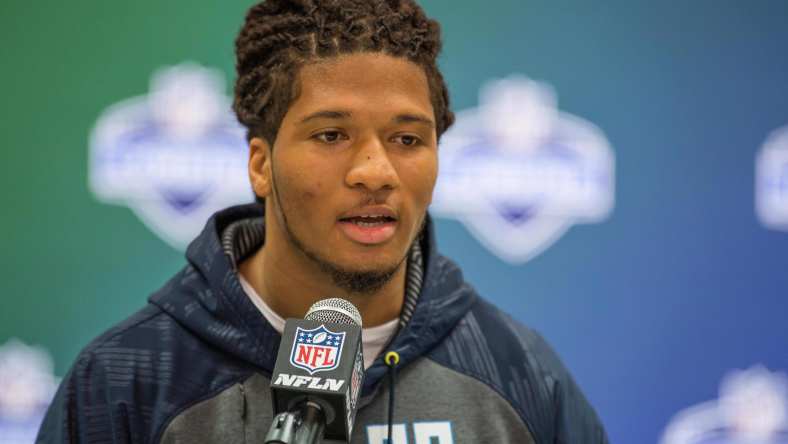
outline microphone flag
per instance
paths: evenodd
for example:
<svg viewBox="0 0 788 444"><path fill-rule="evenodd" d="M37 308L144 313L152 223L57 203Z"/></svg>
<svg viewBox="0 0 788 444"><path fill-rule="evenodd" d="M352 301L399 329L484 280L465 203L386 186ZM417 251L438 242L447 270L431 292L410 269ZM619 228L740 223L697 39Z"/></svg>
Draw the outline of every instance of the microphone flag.
<svg viewBox="0 0 788 444"><path fill-rule="evenodd" d="M359 325L290 318L286 322L272 378L271 385L274 415L292 410L303 403L310 401L319 404L326 416L325 438L349 442L353 427L358 398L364 375L361 333Z"/></svg>

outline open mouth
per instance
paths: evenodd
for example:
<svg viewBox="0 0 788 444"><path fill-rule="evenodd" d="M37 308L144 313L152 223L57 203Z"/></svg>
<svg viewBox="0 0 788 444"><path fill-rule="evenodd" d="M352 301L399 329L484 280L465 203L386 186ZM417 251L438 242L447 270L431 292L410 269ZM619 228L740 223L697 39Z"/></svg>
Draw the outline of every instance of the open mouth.
<svg viewBox="0 0 788 444"><path fill-rule="evenodd" d="M393 237L395 233L398 221L395 217L383 214L373 214L369 215L357 215L338 219L338 225L341 231L351 240L357 243L368 245L373 245L385 243Z"/></svg>
<svg viewBox="0 0 788 444"><path fill-rule="evenodd" d="M341 222L350 223L354 224L360 227L376 227L384 225L384 224L396 222L396 218L385 216L355 216L357 217L352 217L340 219Z"/></svg>

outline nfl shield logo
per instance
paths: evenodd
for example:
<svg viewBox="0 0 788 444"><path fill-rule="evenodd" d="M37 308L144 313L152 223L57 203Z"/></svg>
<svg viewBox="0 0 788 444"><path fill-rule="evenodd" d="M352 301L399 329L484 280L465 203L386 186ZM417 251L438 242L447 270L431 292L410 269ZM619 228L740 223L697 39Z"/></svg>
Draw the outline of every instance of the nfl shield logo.
<svg viewBox="0 0 788 444"><path fill-rule="evenodd" d="M296 327L295 339L291 355L290 361L293 366L306 370L310 375L322 371L333 370L338 366L345 337L345 332L336 333L329 330L323 325L312 330Z"/></svg>

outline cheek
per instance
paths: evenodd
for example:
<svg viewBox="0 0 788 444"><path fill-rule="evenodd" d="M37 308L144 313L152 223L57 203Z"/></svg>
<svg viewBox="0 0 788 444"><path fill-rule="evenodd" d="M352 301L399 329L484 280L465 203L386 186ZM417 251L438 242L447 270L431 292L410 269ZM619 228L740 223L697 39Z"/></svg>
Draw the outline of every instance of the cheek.
<svg viewBox="0 0 788 444"><path fill-rule="evenodd" d="M301 198L305 201L310 201L314 200L319 197L321 193L322 183L319 179L313 183L305 184L304 188L301 192Z"/></svg>
<svg viewBox="0 0 788 444"><path fill-rule="evenodd" d="M308 215L317 213L315 206L324 199L323 192L324 188L322 179L317 179L313 176L305 175L298 175L298 176L281 179L280 192L282 199L286 201L296 203L299 211ZM288 205L288 207L294 207L292 203Z"/></svg>
<svg viewBox="0 0 788 444"><path fill-rule="evenodd" d="M328 201L329 188L328 184L329 180L325 166L318 162L311 162L307 159L288 159L283 157L276 167L277 186L285 207L293 212L298 212L302 219L318 215L322 206Z"/></svg>
<svg viewBox="0 0 788 444"><path fill-rule="evenodd" d="M430 202L432 198L432 194L437 178L437 173L438 169L437 158L433 153L425 153L425 155L416 157L409 159L402 165L401 172L401 180L406 184L411 193L416 205L426 207Z"/></svg>

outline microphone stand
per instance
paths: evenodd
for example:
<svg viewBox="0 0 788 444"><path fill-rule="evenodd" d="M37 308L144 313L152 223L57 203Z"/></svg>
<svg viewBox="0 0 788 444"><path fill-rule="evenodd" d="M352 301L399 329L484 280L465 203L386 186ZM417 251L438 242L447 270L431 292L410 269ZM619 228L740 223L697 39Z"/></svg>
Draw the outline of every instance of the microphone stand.
<svg viewBox="0 0 788 444"><path fill-rule="evenodd" d="M278 414L274 419L264 442L264 444L322 444L325 425L325 416L322 408L318 404L311 401L307 401L302 404L300 409L295 409L291 411Z"/></svg>

